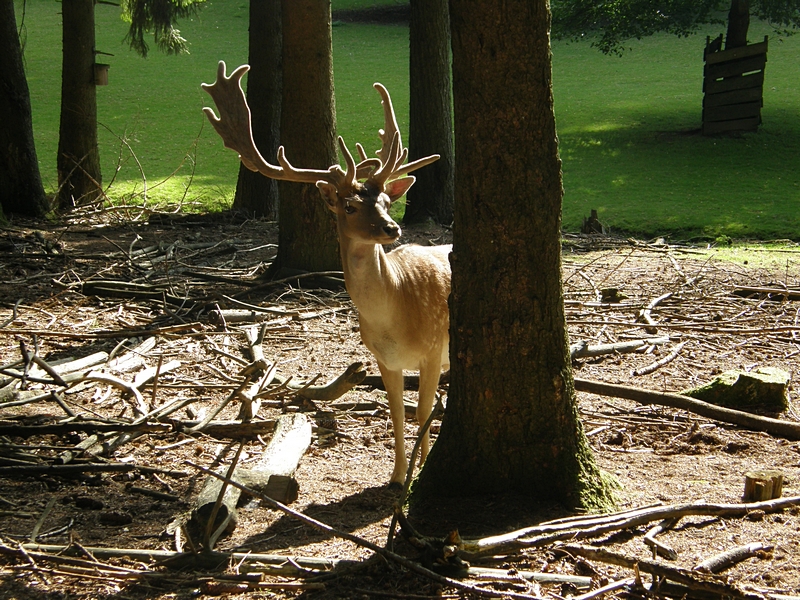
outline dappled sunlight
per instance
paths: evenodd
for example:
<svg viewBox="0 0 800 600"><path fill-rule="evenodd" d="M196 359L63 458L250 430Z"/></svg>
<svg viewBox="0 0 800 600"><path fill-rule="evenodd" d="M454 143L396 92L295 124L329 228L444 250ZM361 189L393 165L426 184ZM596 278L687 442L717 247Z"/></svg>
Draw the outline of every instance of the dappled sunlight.
<svg viewBox="0 0 800 600"><path fill-rule="evenodd" d="M577 135L589 133L594 133L616 131L624 128L626 126L618 122L605 121L575 126L559 128L559 133L566 135Z"/></svg>
<svg viewBox="0 0 800 600"><path fill-rule="evenodd" d="M231 207L235 191L236 177L232 180L215 176L194 175L193 177L186 175L177 175L164 180L148 182L146 189L142 180L131 179L116 181L106 192L114 203L139 205L146 200L149 205L172 205L181 204L186 205L186 209L199 210L210 208L220 211ZM200 204L192 208L196 203Z"/></svg>

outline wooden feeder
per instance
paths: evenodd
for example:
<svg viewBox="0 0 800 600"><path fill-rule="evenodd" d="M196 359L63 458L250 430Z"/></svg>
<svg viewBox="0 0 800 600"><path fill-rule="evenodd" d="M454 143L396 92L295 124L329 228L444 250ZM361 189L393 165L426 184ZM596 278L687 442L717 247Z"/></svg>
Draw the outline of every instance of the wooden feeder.
<svg viewBox="0 0 800 600"><path fill-rule="evenodd" d="M110 66L110 64L94 63L94 82L96 86L103 86L108 85L108 73Z"/></svg>

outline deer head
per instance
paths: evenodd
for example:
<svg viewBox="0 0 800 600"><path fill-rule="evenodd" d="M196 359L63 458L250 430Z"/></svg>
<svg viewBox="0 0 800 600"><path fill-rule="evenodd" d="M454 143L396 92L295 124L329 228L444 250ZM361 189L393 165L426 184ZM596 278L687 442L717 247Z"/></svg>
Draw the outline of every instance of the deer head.
<svg viewBox="0 0 800 600"><path fill-rule="evenodd" d="M360 159L358 165L340 135L337 142L347 165L344 170L338 163L325 170L295 168L286 158L283 145L277 151L278 166L271 164L262 157L253 140L250 110L240 80L249 69L249 65L242 65L227 76L225 62L220 60L215 83L200 85L212 97L218 108L219 118L208 106L203 109L212 125L223 140L225 146L236 151L245 167L273 179L316 184L328 207L342 219L368 208L370 213L374 207L387 223L382 227L375 227L374 223L366 226L366 232L354 227L354 235L371 237L378 243L392 242L398 238L401 230L388 215L388 206L408 191L415 180L409 173L439 159L437 154L405 164L409 151L403 145L389 93L381 83L373 84L381 96L386 126L379 133L382 145L375 158L368 158L361 144L356 144Z"/></svg>

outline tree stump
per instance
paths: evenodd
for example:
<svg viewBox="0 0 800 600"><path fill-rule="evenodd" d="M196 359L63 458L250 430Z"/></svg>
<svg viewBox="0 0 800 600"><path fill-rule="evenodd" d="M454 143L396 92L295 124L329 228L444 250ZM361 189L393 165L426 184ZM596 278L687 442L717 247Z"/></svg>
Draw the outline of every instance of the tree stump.
<svg viewBox="0 0 800 600"><path fill-rule="evenodd" d="M783 370L771 367L761 367L749 372L745 372L736 370L724 372L708 383L702 386L681 392L685 395L713 404L750 412L761 411L776 413L785 411L788 407L786 391L791 376Z"/></svg>
<svg viewBox="0 0 800 600"><path fill-rule="evenodd" d="M745 487L743 498L743 502L754 502L763 501L780 498L782 494L783 476L779 471L773 470L763 470L761 471L753 471L745 473Z"/></svg>

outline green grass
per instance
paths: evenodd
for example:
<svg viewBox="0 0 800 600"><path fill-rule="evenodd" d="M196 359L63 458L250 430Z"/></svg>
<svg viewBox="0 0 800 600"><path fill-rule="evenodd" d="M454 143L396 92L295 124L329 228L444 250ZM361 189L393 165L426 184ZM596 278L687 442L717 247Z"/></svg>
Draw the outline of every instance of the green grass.
<svg viewBox="0 0 800 600"><path fill-rule="evenodd" d="M702 51L705 34L682 39L662 35L629 43L633 50L621 58L604 56L585 44L554 43L554 97L565 185L563 221L566 230L576 230L593 207L612 230L651 235L800 239L800 171L797 167L800 150L800 36L781 40L757 23L751 27L751 41L771 33L762 127L758 133L708 139L695 133L700 124ZM97 49L115 55L99 59L111 64L109 86L97 88L104 181L109 182L120 164L110 195L118 200L143 190L143 179L135 160L119 138L125 139L145 173L150 202L177 203L184 197L212 210L230 205L238 166L235 154L225 149L200 112L211 101L198 85L213 80L217 60L225 60L230 69L246 61L248 3L244 1L210 0L198 16L180 26L192 54L165 57L153 49L147 59L138 58L123 42L126 29L115 6L97 5ZM381 80L392 93L401 129L407 132L408 33L401 25L343 25L334 26L334 56L338 129L351 147L360 140L370 152L378 146L377 130L382 124L381 102L371 83ZM60 86L60 5L52 0L28 0L26 62L34 112L34 133L46 188L54 190ZM336 7L397 3L393 0L335 0ZM154 189L153 185L168 178L177 169L177 175ZM17 16L21 15L21 0L16 0Z"/></svg>
<svg viewBox="0 0 800 600"><path fill-rule="evenodd" d="M800 173L797 168L800 149L800 66L797 62L800 38L771 38L764 95L763 124L759 132L723 137L700 137L703 35L680 39L669 36L657 36L629 44L633 49L621 58L589 52L586 45L557 43L554 48L554 94L565 186L563 220L565 229L576 230L592 208L598 209L600 220L616 229L655 235L660 234L774 238L800 238L800 216L796 209L800 196ZM750 39L760 40L769 29L756 23L751 29Z"/></svg>

